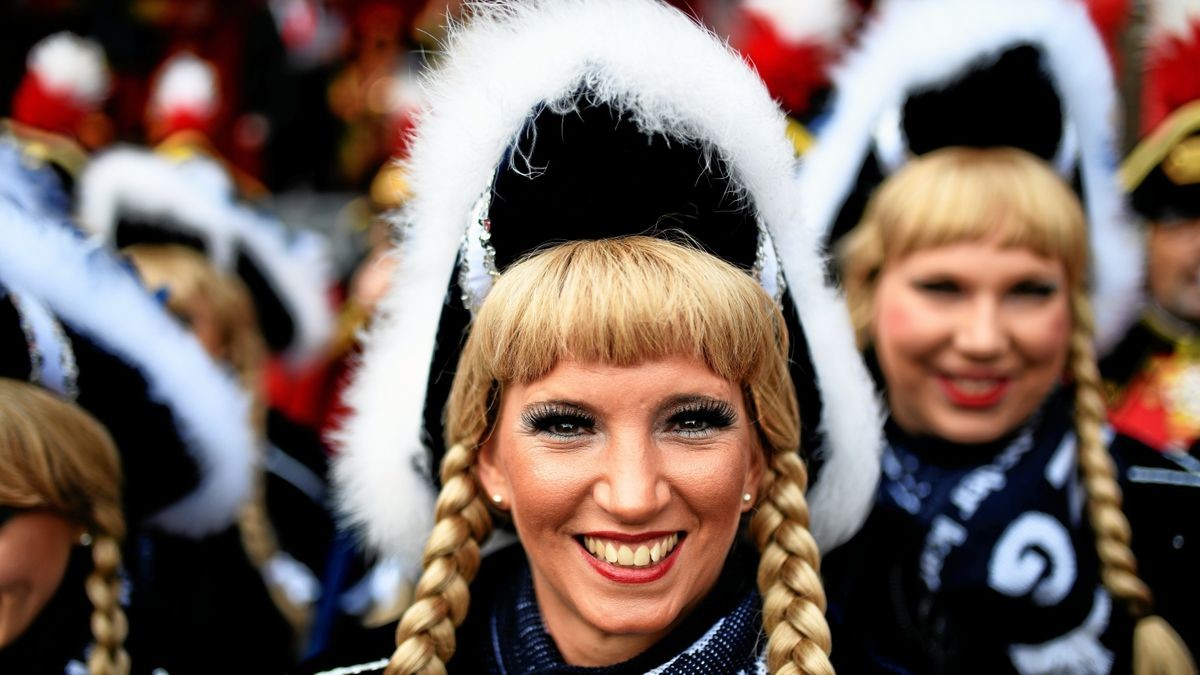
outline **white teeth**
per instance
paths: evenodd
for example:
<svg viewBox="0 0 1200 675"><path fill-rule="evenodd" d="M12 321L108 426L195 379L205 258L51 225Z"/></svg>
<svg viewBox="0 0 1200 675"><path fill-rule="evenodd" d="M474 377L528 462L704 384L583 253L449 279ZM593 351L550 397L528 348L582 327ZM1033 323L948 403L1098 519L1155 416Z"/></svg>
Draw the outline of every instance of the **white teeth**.
<svg viewBox="0 0 1200 675"><path fill-rule="evenodd" d="M618 554L617 563L623 566L632 566L634 558L632 550L623 545L618 548Z"/></svg>
<svg viewBox="0 0 1200 675"><path fill-rule="evenodd" d="M673 534L655 541L651 546L640 545L633 549L626 545L614 542L605 541L599 538L584 537L584 547L597 559L616 565L626 567L644 567L658 562L667 557L678 543L678 534Z"/></svg>
<svg viewBox="0 0 1200 675"><path fill-rule="evenodd" d="M645 546L639 546L634 555L634 564L639 567L648 565L650 561L650 554L649 549Z"/></svg>

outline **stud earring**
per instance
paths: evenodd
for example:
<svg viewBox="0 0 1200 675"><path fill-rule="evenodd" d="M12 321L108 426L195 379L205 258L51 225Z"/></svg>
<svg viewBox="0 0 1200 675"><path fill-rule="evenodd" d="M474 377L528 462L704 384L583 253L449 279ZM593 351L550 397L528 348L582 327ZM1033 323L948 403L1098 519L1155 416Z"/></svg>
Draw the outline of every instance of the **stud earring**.
<svg viewBox="0 0 1200 675"><path fill-rule="evenodd" d="M503 499L502 495L498 493L491 495L492 502L498 506L502 503Z"/></svg>
<svg viewBox="0 0 1200 675"><path fill-rule="evenodd" d="M745 503L749 503L753 500L753 496L749 493L747 492L742 495L742 501Z"/></svg>
<svg viewBox="0 0 1200 675"><path fill-rule="evenodd" d="M79 540L79 544L86 547L91 545L93 541L92 537L89 533L85 532L80 535Z"/></svg>

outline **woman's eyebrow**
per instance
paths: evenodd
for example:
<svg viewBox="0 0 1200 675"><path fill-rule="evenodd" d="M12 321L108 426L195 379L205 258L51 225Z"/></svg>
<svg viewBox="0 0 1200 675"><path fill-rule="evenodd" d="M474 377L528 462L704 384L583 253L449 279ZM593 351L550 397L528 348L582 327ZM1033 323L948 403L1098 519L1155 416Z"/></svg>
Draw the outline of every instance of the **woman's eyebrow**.
<svg viewBox="0 0 1200 675"><path fill-rule="evenodd" d="M669 397L660 404L660 409L667 409L698 405L727 405L732 406L732 404L727 398L705 394L680 394Z"/></svg>

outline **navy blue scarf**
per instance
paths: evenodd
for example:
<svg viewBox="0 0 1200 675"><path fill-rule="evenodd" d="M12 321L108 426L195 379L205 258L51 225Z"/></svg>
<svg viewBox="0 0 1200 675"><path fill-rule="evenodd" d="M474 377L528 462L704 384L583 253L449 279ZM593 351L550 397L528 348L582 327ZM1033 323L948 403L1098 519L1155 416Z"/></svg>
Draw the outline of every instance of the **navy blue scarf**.
<svg viewBox="0 0 1200 675"><path fill-rule="evenodd" d="M1054 394L1030 423L1010 437L986 446L965 446L927 437L912 437L891 424L875 508L861 534L840 553L829 558L824 566L830 593L835 658L851 672L997 672L1094 674L1125 671L1130 645L1130 623L1125 611L1103 589L1092 530L1084 513L1085 494L1078 478L1069 391Z"/></svg>

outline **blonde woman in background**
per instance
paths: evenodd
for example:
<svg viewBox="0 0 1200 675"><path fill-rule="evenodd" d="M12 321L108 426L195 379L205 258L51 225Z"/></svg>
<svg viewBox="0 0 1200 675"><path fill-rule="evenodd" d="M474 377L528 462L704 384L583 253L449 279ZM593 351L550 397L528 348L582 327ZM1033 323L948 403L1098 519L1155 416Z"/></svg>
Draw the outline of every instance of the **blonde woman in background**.
<svg viewBox="0 0 1200 675"><path fill-rule="evenodd" d="M1194 665L1176 633L1154 613L1153 593L1138 575L1116 471L1104 428L1105 412L1093 344L1093 310L1088 291L1090 257L1084 214L1072 190L1041 160L1017 148L943 148L913 160L884 183L868 203L863 220L840 244L841 273L860 343L874 364L891 411L881 482L874 511L863 530L825 569L840 667L851 672L950 672L1194 673Z"/></svg>
<svg viewBox="0 0 1200 675"><path fill-rule="evenodd" d="M332 535L332 524L325 507L325 455L319 440L267 408L262 374L269 354L259 329L251 297L239 279L220 274L203 254L182 245L138 244L122 249L148 289L161 294L169 311L194 333L212 357L232 370L250 396L254 426L259 436L262 469L251 499L239 515L235 540L231 531L199 544L161 537L156 544L178 559L172 570L159 573L177 581L164 581L162 589L147 589L151 602L179 603L184 596L216 613L197 620L205 630L228 636L223 642L241 639L261 668L278 669L288 667L303 653L320 587L319 577ZM209 565L221 565L222 574L209 573L211 587L186 581L197 558ZM167 659L182 646L160 646ZM247 558L257 575L244 564Z"/></svg>
<svg viewBox="0 0 1200 675"><path fill-rule="evenodd" d="M0 671L8 673L59 673L87 671L91 675L128 675L132 663L124 645L129 625L122 605L121 546L126 531L121 504L121 469L116 449L104 428L82 409L37 386L0 377Z"/></svg>

